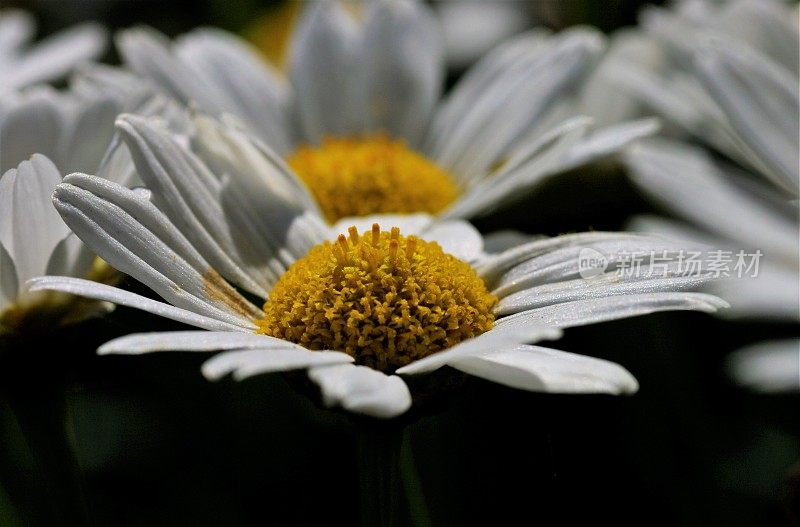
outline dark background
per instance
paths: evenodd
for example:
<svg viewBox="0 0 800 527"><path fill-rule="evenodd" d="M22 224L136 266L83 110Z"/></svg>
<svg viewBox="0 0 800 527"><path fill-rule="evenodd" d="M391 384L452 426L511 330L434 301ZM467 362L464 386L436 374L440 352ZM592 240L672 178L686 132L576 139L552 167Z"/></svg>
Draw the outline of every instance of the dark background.
<svg viewBox="0 0 800 527"><path fill-rule="evenodd" d="M759 340L797 335L797 327L753 322L733 323L697 313L666 313L571 330L552 347L618 361L636 375L642 389L633 397L547 395L521 392L471 378L450 400L415 420L407 430L430 519L434 525L577 524L653 525L790 525L797 504L800 448L799 395L758 395L735 386L725 374L725 358L730 351ZM291 525L356 524L360 515L355 426L345 415L320 409L280 375L263 376L242 382L207 383L198 372L203 356L176 353L139 357L96 357L92 351L102 342L126 333L179 328L174 324L120 307L111 316L18 346L0 365L4 396L0 411L0 483L0 526L15 512L31 525L80 524L88 517L95 525ZM484 232L511 227L533 233L557 234L590 229L620 229L633 213L660 212L634 190L619 167L608 166L559 178L525 202L476 225ZM175 2L143 0L69 1L0 1L36 11L43 35L82 20L95 19L114 29L145 23L173 36L204 23L239 31L277 3L252 0ZM634 23L641 1L557 1L529 2L531 16L556 29L587 22L608 30ZM62 444L73 445L78 468L71 465ZM70 434L63 439L60 417L65 411ZM142 293L144 288L129 280L125 286Z"/></svg>

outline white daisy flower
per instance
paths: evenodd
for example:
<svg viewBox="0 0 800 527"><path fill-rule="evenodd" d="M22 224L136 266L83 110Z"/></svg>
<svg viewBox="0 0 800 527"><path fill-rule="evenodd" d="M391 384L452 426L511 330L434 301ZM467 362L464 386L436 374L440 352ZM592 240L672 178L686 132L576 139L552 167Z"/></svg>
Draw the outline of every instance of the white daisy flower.
<svg viewBox="0 0 800 527"><path fill-rule="evenodd" d="M0 87L0 92L16 90L42 82L55 81L64 77L80 62L97 57L103 53L106 47L107 39L106 31L99 25L91 23L82 24L60 32L32 46L28 46L35 31L35 23L29 14L19 10L9 9L0 11L0 78L4 79Z"/></svg>
<svg viewBox="0 0 800 527"><path fill-rule="evenodd" d="M44 331L79 321L108 309L111 305L88 301L83 298L55 293L33 293L22 287L28 279L44 274L55 274L106 281L110 278L105 266L96 265L95 256L69 229L59 216L52 204L52 193L63 178L55 165L45 156L35 153L31 158L8 170L0 178L0 338L5 343L10 339L40 334Z"/></svg>
<svg viewBox="0 0 800 527"><path fill-rule="evenodd" d="M29 282L31 291L56 290L135 307L205 330L127 336L104 345L99 352L134 354L173 350L206 352L224 351L203 364L203 373L211 380L232 374L236 380L267 372L304 370L319 387L325 405L385 419L400 415L412 406L412 380L446 366L519 389L576 393L632 393L638 388L635 379L621 366L602 360L531 345L540 340L557 338L563 328L669 310L687 309L711 312L725 305L715 296L692 292L704 279L675 273L626 275L615 272L621 261L610 258L605 272L586 280L580 276L578 255L587 248L610 254L661 251L674 255L682 247L657 237L620 233L585 233L534 241L489 257L483 252L481 235L466 222L453 221L414 225L415 217L385 216L367 229L351 226L337 233L321 221L314 204L277 156L240 132L198 117L201 131L188 141L176 138L157 121L124 115L117 123L147 190L126 188L102 178L80 174L69 175L54 193L56 207L72 230L110 264L147 285L167 302L158 301L102 284L66 277L40 277Z"/></svg>
<svg viewBox="0 0 800 527"><path fill-rule="evenodd" d="M52 206L51 197L63 174L78 171L95 173L128 187L138 183L130 155L121 145L114 124L117 115L125 110L160 115L178 128L182 114L171 102L144 89L119 90L113 97L108 90L94 88L84 80L82 85L72 86L70 90L58 91L47 86L36 86L20 92L0 92L0 183L3 205L0 211L0 242L4 256L0 264L3 277L2 298L0 305L0 335L17 337L81 320L106 310L112 306L59 294L30 294L20 288L29 278L54 273L112 283L119 278L118 273L96 258L93 252L71 233Z"/></svg>
<svg viewBox="0 0 800 527"><path fill-rule="evenodd" d="M641 103L658 111L665 120L728 157L733 163L715 160L701 149L673 142L653 141L632 147L627 157L634 179L640 187L701 229L696 231L661 220L645 219L638 221L637 230L661 231L685 239L703 240L710 246L730 250L763 251L758 276L713 283L713 290L731 302L730 315L795 322L800 321L800 270L798 213L800 109L797 81L798 31L788 7L777 3L740 0L719 5L706 2L683 2L675 12L656 10L645 16L645 25L677 60L667 69L618 68L620 85ZM777 369L759 366L753 349L734 356L743 363L731 369L742 383L761 388L769 382L754 377ZM777 349L800 357L800 339L791 343L765 344L763 364L797 364L797 358L775 360ZM786 378L794 378L793 389L800 389L800 370L796 368L775 378L776 386L787 387Z"/></svg>
<svg viewBox="0 0 800 527"><path fill-rule="evenodd" d="M587 29L576 29L552 36L542 29L522 35L496 48L470 70L445 99L440 99L444 70L442 35L428 7L410 0L366 2L357 13L338 2L310 2L293 36L288 80L263 62L250 47L232 35L213 29L196 30L172 42L151 30L135 29L119 34L118 47L128 67L180 101L215 116L233 115L287 161L311 192L330 224L346 217L382 213L429 213L446 219L475 217L521 197L548 177L616 152L621 146L656 129L652 119L593 131L589 118L574 118L554 124L554 109L569 100L603 49L603 35Z"/></svg>

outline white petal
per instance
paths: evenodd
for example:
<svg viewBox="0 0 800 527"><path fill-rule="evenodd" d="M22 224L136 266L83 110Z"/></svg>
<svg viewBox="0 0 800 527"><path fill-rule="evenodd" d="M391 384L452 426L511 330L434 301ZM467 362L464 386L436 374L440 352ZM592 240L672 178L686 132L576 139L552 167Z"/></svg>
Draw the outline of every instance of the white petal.
<svg viewBox="0 0 800 527"><path fill-rule="evenodd" d="M284 341L280 341L283 345L277 343L273 346L267 347L253 347L253 349L236 349L218 354L204 363L202 369L203 375L210 380L217 380L231 373L236 381L240 381L256 375L340 364L347 364L353 361L352 357L344 353L333 351L311 351Z"/></svg>
<svg viewBox="0 0 800 527"><path fill-rule="evenodd" d="M527 12L527 7L524 3L499 1L485 2L437 2L434 7L441 22L446 49L447 63L452 68L463 68L475 62L491 49L515 34L524 30L530 22Z"/></svg>
<svg viewBox="0 0 800 527"><path fill-rule="evenodd" d="M625 295L696 290L703 284L709 281L708 277L675 274L673 269L662 274L660 269L651 274L647 269L630 276L625 273L609 272L586 279L582 278L538 286L516 292L502 298L494 310L497 315L507 315L533 309L592 298L602 298Z"/></svg>
<svg viewBox="0 0 800 527"><path fill-rule="evenodd" d="M52 254L56 247L69 233L69 229L61 219L52 204L51 197L56 186L61 180L61 175L51 161L42 155L36 154L30 160L22 162L17 169L8 170L0 180L0 203L4 217L0 230L0 239L13 259L17 270L19 283L23 283L30 278L44 274Z"/></svg>
<svg viewBox="0 0 800 527"><path fill-rule="evenodd" d="M36 152L52 158L54 162L59 163L59 151L58 147L60 135L65 127L64 117L58 107L58 100L51 94L45 92L30 97L16 105L0 120L0 174L17 166Z"/></svg>
<svg viewBox="0 0 800 527"><path fill-rule="evenodd" d="M727 307L727 303L715 296L698 293L662 293L657 293L630 295L593 299L580 300L536 309L501 318L495 322L495 328L509 328L524 327L531 324L545 325L562 328L566 328L644 315L661 311L690 310L712 313L723 307Z"/></svg>
<svg viewBox="0 0 800 527"><path fill-rule="evenodd" d="M4 9L0 14L0 53L8 53L15 52L27 42L33 38L35 29L35 23L32 16L28 13L22 10L16 9Z"/></svg>
<svg viewBox="0 0 800 527"><path fill-rule="evenodd" d="M175 47L176 56L209 84L215 86L225 110L233 113L246 121L276 151L283 153L290 148L287 115L288 96L286 83L256 51L244 41L233 35L215 28L203 28L192 31L176 40Z"/></svg>
<svg viewBox="0 0 800 527"><path fill-rule="evenodd" d="M238 325L247 325L251 319L260 316L260 310L246 300L220 277L166 218L148 200L137 193L96 177L75 174L70 176L56 190L53 199L57 209L71 229L101 257L117 269L141 281L173 305Z"/></svg>
<svg viewBox="0 0 800 527"><path fill-rule="evenodd" d="M365 100L365 86L358 74L362 51L363 35L354 19L339 2L312 2L302 14L291 43L290 77L295 94L294 111L304 139L317 144L326 134L343 135L356 134L363 131L363 104Z"/></svg>
<svg viewBox="0 0 800 527"><path fill-rule="evenodd" d="M476 337L462 342L448 349L438 352L398 369L396 374L409 375L427 373L448 365L453 361L461 358L505 348L519 344L533 343L542 340L553 340L561 337L561 331L554 327L547 327L541 324L532 323L526 325L520 324L510 328L502 328L496 327Z"/></svg>
<svg viewBox="0 0 800 527"><path fill-rule="evenodd" d="M364 25L363 48L366 54L357 65L364 70L358 73L366 84L365 99L360 102L365 111L365 125L367 130L386 130L393 137L406 139L410 145L417 146L421 141L441 90L444 74L444 53L440 30L427 6L413 0L383 1L367 4Z"/></svg>
<svg viewBox="0 0 800 527"><path fill-rule="evenodd" d="M154 352L171 351L206 352L225 350L263 349L267 349L271 347L290 348L301 348L291 343L264 335L234 331L176 331L134 334L115 339L106 343L98 349L98 354L126 354L135 355Z"/></svg>
<svg viewBox="0 0 800 527"><path fill-rule="evenodd" d="M347 233L350 226L355 226L359 232L369 231L374 223L377 223L383 231L389 230L393 227L398 227L402 235L413 234L417 235L423 232L435 221L431 215L423 213L416 213L414 214L376 214L367 216L353 217L348 217L338 220L330 229L330 238L334 239L338 234Z"/></svg>
<svg viewBox="0 0 800 527"><path fill-rule="evenodd" d="M753 50L741 49L720 43L702 48L697 55L697 71L710 93L725 112L738 137L752 150L765 174L776 184L792 193L796 197L800 191L800 170L797 159L798 139L800 132L800 95L794 75Z"/></svg>
<svg viewBox="0 0 800 527"><path fill-rule="evenodd" d="M379 371L362 366L356 366L348 364L314 368L309 371L309 378L320 387L324 404L329 407L340 406L348 411L378 418L388 419L403 414L411 407L412 401L410 392L404 381L396 375L388 376Z"/></svg>
<svg viewBox="0 0 800 527"><path fill-rule="evenodd" d="M638 390L638 384L634 377L620 365L600 359L537 346L522 345L513 348L495 351L480 355L474 355L451 361L451 366L466 373L514 388L531 391L553 393L589 393L632 394Z"/></svg>
<svg viewBox="0 0 800 527"><path fill-rule="evenodd" d="M734 379L739 383L761 392L781 392L788 391L795 392L800 391L800 340L788 340L759 343L740 350L729 357L729 368Z"/></svg>
<svg viewBox="0 0 800 527"><path fill-rule="evenodd" d="M583 29L568 31L558 36L544 50L535 50L533 54L512 64L467 107L459 123L448 136L441 139L443 145L434 153L436 161L458 176L461 182L471 181L487 173L493 165L507 155L516 142L527 135L575 81L580 79L602 47L602 37L595 33Z"/></svg>
<svg viewBox="0 0 800 527"><path fill-rule="evenodd" d="M156 121L126 114L117 120L118 129L129 148L139 176L153 193L153 202L225 278L262 297L267 296L264 287L232 260L231 255L236 254L225 214L220 202L221 183L196 156L178 144L176 140L164 131L159 129Z"/></svg>
<svg viewBox="0 0 800 527"><path fill-rule="evenodd" d="M436 241L446 253L450 254L463 261L468 262L475 261L483 255L483 238L477 229L466 221L452 220L437 221L420 233L421 237L427 241Z"/></svg>
<svg viewBox="0 0 800 527"><path fill-rule="evenodd" d="M588 134L570 150L567 158L558 170L562 172L578 167L617 153L625 146L637 140L657 133L660 127L659 120L652 118L620 123L595 130Z"/></svg>
<svg viewBox="0 0 800 527"><path fill-rule="evenodd" d="M30 49L14 67L4 81L4 85L19 88L39 82L59 79L69 73L71 69L81 62L99 56L105 49L107 41L107 34L104 28L97 24L88 23L75 26L49 37Z"/></svg>
<svg viewBox="0 0 800 527"><path fill-rule="evenodd" d="M185 104L193 103L204 110L216 115L225 109L224 94L218 93L217 89L174 56L170 48L170 42L165 36L152 29L146 28L135 28L119 32L115 38L118 50L128 67L139 75L151 80L164 92Z"/></svg>
<svg viewBox="0 0 800 527"><path fill-rule="evenodd" d="M0 243L0 309L4 309L6 305L13 303L17 296L19 287L17 272L13 260L1 242Z"/></svg>
<svg viewBox="0 0 800 527"><path fill-rule="evenodd" d="M62 152L63 165L58 167L66 174L76 172L95 173L100 165L115 133L114 121L116 117L122 110L122 104L113 98L102 96L96 96L88 100L84 100L79 103L77 118L70 121L59 146Z"/></svg>
<svg viewBox="0 0 800 527"><path fill-rule="evenodd" d="M717 234L750 248L759 248L768 253L787 255L791 258L797 255L798 230L796 223L788 220L728 181L733 174L729 176L718 169L703 150L676 142L648 140L633 146L626 154L625 158L634 180L641 188L694 222Z"/></svg>
<svg viewBox="0 0 800 527"><path fill-rule="evenodd" d="M50 290L63 292L100 300L138 309L166 318L212 331L251 331L255 328L235 325L202 315L113 287L88 280L66 277L50 277L35 278L27 282L26 287L31 292Z"/></svg>
<svg viewBox="0 0 800 527"><path fill-rule="evenodd" d="M555 174L568 157L570 151L580 140L586 132L591 123L590 118L578 117L562 123L553 130L522 145L497 172L478 181L473 185L450 207L442 213L442 218L465 218L487 213L505 203L517 199L547 177Z"/></svg>

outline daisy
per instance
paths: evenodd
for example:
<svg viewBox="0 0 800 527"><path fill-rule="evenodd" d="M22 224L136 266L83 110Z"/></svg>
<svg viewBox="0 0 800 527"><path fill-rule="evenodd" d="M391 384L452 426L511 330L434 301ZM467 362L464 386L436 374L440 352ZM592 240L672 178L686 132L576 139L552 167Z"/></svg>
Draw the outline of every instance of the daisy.
<svg viewBox="0 0 800 527"><path fill-rule="evenodd" d="M35 153L30 159L7 171L0 178L0 337L5 348L9 338L39 335L44 331L79 321L108 309L111 305L63 294L28 291L22 287L30 278L49 273L107 281L111 277L105 267L97 264L94 254L83 245L62 220L52 204L53 191L62 178L56 166L45 156Z"/></svg>
<svg viewBox="0 0 800 527"><path fill-rule="evenodd" d="M28 13L18 10L9 9L0 11L0 78L4 79L0 87L0 93L16 90L42 82L55 81L64 77L80 62L97 57L103 53L106 47L107 38L106 31L97 24L87 23L62 31L32 46L28 46L35 31L35 23Z"/></svg>
<svg viewBox="0 0 800 527"><path fill-rule="evenodd" d="M136 111L146 114L157 114L179 129L178 112L169 101L133 84L125 91L119 90L112 96L108 90L98 88L84 80L66 90L58 91L48 86L35 86L20 92L0 92L0 188L2 203L0 211L0 242L3 256L0 271L3 275L2 298L0 305L0 334L21 336L79 321L106 310L111 306L61 294L29 294L20 287L30 278L49 273L55 273L113 283L120 277L106 265L68 229L52 206L51 197L63 174L77 171L92 172L129 187L138 183L128 151L120 147L114 124L116 116L123 111Z"/></svg>
<svg viewBox="0 0 800 527"><path fill-rule="evenodd" d="M634 146L626 157L635 180L641 188L688 220L696 229L661 220L645 219L638 221L637 230L661 231L685 239L701 240L709 245L730 250L764 251L758 277L715 282L712 290L731 302L729 315L792 322L800 321L798 228L798 137L800 133L797 75L797 29L790 21L790 9L777 3L740 1L717 6L703 2L682 2L676 12L654 11L645 18L646 25L681 62L667 70L629 69L616 80L641 103L658 110L666 121L726 156L728 160L716 159L696 146L660 140ZM764 344L764 356L760 356L755 346L734 356L732 370L741 383L765 390L773 377L775 389L800 389L800 340ZM665 91L665 78L673 79L678 93ZM790 366L789 372L775 365Z"/></svg>
<svg viewBox="0 0 800 527"><path fill-rule="evenodd" d="M310 191L330 224L347 217L381 213L428 213L446 219L475 217L519 198L549 177L616 152L621 146L656 129L651 119L594 130L590 119L575 117L559 123L557 118L603 49L603 35L589 29L575 29L555 35L539 30L516 37L491 52L463 77L444 100L440 98L444 69L443 37L428 7L415 1L369 1L355 11L338 2L311 2L302 15L292 39L288 79L262 61L250 47L232 35L213 29L199 29L172 42L149 29L134 29L121 33L116 42L128 68L154 83L173 98L214 116L232 115L282 157Z"/></svg>
<svg viewBox="0 0 800 527"><path fill-rule="evenodd" d="M482 252L482 238L466 221L440 222L411 234L409 218L388 215L365 229L352 225L334 237L281 161L244 134L221 126L209 131L212 121L204 117L205 133L181 142L156 120L124 115L117 123L147 189L129 189L102 178L81 174L70 175L56 188L54 203L69 227L110 264L147 285L166 303L102 284L66 277L40 277L29 282L30 291L56 290L139 308L204 330L132 335L105 344L99 353L139 353L174 350L203 352L224 351L203 364L203 374L213 380L232 374L237 379L275 371L307 370L309 379L319 387L324 405L379 418L396 417L411 408L414 379L428 379L436 386L436 377L422 377L446 366L519 389L568 393L633 393L638 383L624 368L606 361L532 345L539 340L558 338L560 329L677 308L712 312L725 304L714 296L690 292L705 279L681 274L672 266L665 273L618 274L621 259L610 257L603 272L586 279L579 273L578 254L587 249L614 255L662 251L674 256L681 247L657 237L620 233L584 233L534 241L491 256ZM212 133L227 139L210 142L202 137Z"/></svg>

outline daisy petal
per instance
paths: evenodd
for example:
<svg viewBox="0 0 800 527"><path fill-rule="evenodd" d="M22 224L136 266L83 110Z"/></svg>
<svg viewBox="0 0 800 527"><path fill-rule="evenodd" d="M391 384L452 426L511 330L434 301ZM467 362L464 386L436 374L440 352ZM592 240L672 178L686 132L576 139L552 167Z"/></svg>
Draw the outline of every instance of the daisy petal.
<svg viewBox="0 0 800 527"><path fill-rule="evenodd" d="M203 376L212 381L218 380L231 373L236 381L240 381L256 375L340 364L346 364L353 361L352 357L344 353L332 351L311 351L282 340L282 347L278 344L267 348L261 347L255 347L251 349L235 349L218 354L204 363L202 367Z"/></svg>
<svg viewBox="0 0 800 527"><path fill-rule="evenodd" d="M448 365L451 361L501 348L520 344L536 342L540 340L553 340L561 337L561 331L554 327L547 327L541 324L532 323L525 325L517 325L507 328L501 328L496 325L493 329L476 337L462 342L448 349L438 352L398 369L396 374L409 375L427 373Z"/></svg>
<svg viewBox="0 0 800 527"><path fill-rule="evenodd" d="M236 349L240 350L257 348L262 349L294 347L301 348L289 342L265 335L235 331L176 331L134 334L115 339L104 344L98 350L98 354L118 354L137 355L146 353L168 351L207 352Z"/></svg>
<svg viewBox="0 0 800 527"><path fill-rule="evenodd" d="M27 282L26 287L31 292L51 290L63 292L138 309L166 318L212 331L244 331L253 329L247 327L229 323L213 318L205 316L161 302L128 292L121 289L91 281L76 278L46 276L33 279Z"/></svg>
<svg viewBox="0 0 800 527"><path fill-rule="evenodd" d="M145 284L173 305L238 325L248 325L250 319L258 317L260 312L219 276L164 216L141 194L96 177L75 174L68 177L56 190L53 200L63 219L77 235L111 265Z"/></svg>
<svg viewBox="0 0 800 527"><path fill-rule="evenodd" d="M17 169L8 170L0 179L0 205L4 216L0 230L0 240L13 260L17 270L19 283L23 283L30 278L44 274L52 254L60 242L69 235L69 229L59 216L52 203L51 198L54 189L61 180L61 175L53 163L47 158L36 153L30 160L22 162Z"/></svg>
<svg viewBox="0 0 800 527"><path fill-rule="evenodd" d="M423 3L409 0L391 2L384 1L367 4L364 25L365 32L363 46L365 57L360 62L367 87L362 106L366 109L365 124L367 130L387 130L392 137L403 138L412 146L418 146L440 94L444 73L444 57L443 44L437 24L431 12Z"/></svg>
<svg viewBox="0 0 800 527"><path fill-rule="evenodd" d="M123 115L117 121L117 128L128 146L140 177L153 193L154 203L209 261L212 266L228 279L255 294L266 297L266 289L231 259L231 255L236 253L220 200L221 183L198 158L177 144L169 134L159 129L155 121L131 115Z"/></svg>
<svg viewBox="0 0 800 527"><path fill-rule="evenodd" d="M412 401L410 392L404 381L396 375L388 375L367 367L344 364L310 369L308 373L310 379L320 387L324 404L328 407L340 406L345 410L378 418L388 419L403 414L411 407Z"/></svg>
<svg viewBox="0 0 800 527"><path fill-rule="evenodd" d="M0 309L4 309L6 305L13 303L18 293L19 285L16 268L12 259L2 243L0 241Z"/></svg>
<svg viewBox="0 0 800 527"><path fill-rule="evenodd" d="M495 324L496 328L509 328L524 327L530 324L545 325L562 328L573 327L644 315L661 311L690 310L711 313L728 306L726 302L715 296L699 293L676 293L661 292L657 293L628 295L594 299L586 299L549 306L522 312L499 319Z"/></svg>
<svg viewBox="0 0 800 527"><path fill-rule="evenodd" d="M632 394L638 390L638 384L635 378L620 365L600 359L537 346L523 345L512 348L495 351L481 355L474 355L450 361L449 365L463 372L513 388L537 392L558 393L589 393Z"/></svg>
<svg viewBox="0 0 800 527"><path fill-rule="evenodd" d="M59 155L58 142L62 132L66 126L64 117L59 110L57 99L48 92L40 92L15 106L0 121L0 174L13 168L30 157L33 153L40 153L49 157L56 163L60 162Z"/></svg>
<svg viewBox="0 0 800 527"><path fill-rule="evenodd" d="M80 62L99 56L105 49L108 37L105 29L98 24L86 23L63 31L45 39L29 50L4 79L4 85L19 88L39 82L59 79L67 74Z"/></svg>
<svg viewBox="0 0 800 527"><path fill-rule="evenodd" d="M750 387L761 392L800 391L800 339L787 340L759 343L737 351L729 357L729 368L733 377L739 384Z"/></svg>
<svg viewBox="0 0 800 527"><path fill-rule="evenodd" d="M650 118L620 123L595 130L588 134L572 147L563 165L558 168L559 173L573 168L588 164L596 160L601 159L617 152L625 146L637 140L654 134L659 131L660 125L658 119Z"/></svg>
<svg viewBox="0 0 800 527"><path fill-rule="evenodd" d="M751 50L717 43L701 49L698 53L696 62L697 72L716 102L722 107L740 139L752 150L756 157L757 166L778 185L797 196L800 191L800 171L797 159L797 143L800 127L798 100L800 96L796 80L792 74L768 58Z"/></svg>
<svg viewBox="0 0 800 527"><path fill-rule="evenodd" d="M285 82L273 68L258 55L257 51L235 36L221 30L212 28L201 28L193 31L177 39L175 43L175 55L208 84L218 87L218 94L222 99L219 104L227 110L246 119L248 124L253 127L266 142L279 152L284 153L290 148L290 139L287 135L288 88Z"/></svg>
<svg viewBox="0 0 800 527"><path fill-rule="evenodd" d="M631 147L626 154L626 161L634 180L640 187L697 224L728 239L762 249L767 253L783 255L795 259L798 235L797 225L777 214L764 204L732 184L726 174L719 170L703 150L679 143L665 140L648 140Z"/></svg>
<svg viewBox="0 0 800 527"><path fill-rule="evenodd" d="M361 107L365 99L364 86L357 74L361 58L360 53L363 36L354 19L339 2L312 2L302 15L291 42L290 77L295 93L294 111L304 138L316 144L327 134L346 135L363 131Z"/></svg>

